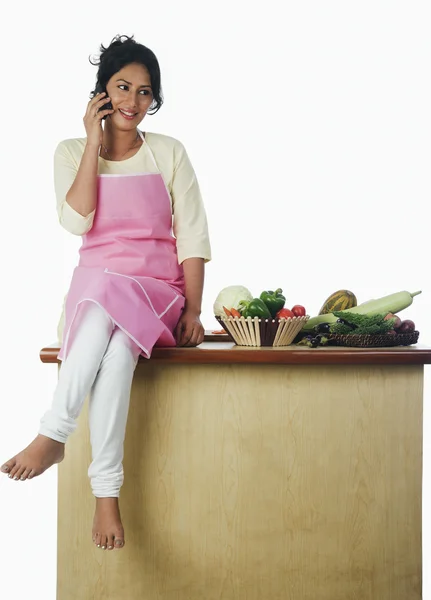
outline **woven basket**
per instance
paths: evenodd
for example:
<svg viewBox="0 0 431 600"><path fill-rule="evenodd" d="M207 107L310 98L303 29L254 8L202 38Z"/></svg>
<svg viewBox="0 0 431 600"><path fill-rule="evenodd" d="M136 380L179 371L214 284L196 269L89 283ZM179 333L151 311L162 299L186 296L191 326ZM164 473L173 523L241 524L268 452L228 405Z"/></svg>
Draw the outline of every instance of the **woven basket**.
<svg viewBox="0 0 431 600"><path fill-rule="evenodd" d="M277 319L276 320L266 319L237 317L221 317L215 316L217 320L235 344L242 346L251 346L255 347L266 346L272 346L277 347L290 345L309 318L309 316Z"/></svg>
<svg viewBox="0 0 431 600"><path fill-rule="evenodd" d="M416 344L419 337L419 331L414 331L414 332L390 334L365 335L345 334L347 335L331 334L324 334L328 341L328 345L355 347L382 347L405 346Z"/></svg>

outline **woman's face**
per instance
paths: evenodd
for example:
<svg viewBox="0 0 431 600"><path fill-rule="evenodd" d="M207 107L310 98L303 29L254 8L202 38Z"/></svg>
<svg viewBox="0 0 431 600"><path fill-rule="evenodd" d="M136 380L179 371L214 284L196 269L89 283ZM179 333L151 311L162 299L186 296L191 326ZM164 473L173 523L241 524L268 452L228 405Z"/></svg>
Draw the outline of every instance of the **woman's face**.
<svg viewBox="0 0 431 600"><path fill-rule="evenodd" d="M112 76L106 85L107 94L110 98L114 111L109 117L117 128L124 130L133 129L143 120L153 100L150 76L148 70L141 64L132 63L124 67Z"/></svg>

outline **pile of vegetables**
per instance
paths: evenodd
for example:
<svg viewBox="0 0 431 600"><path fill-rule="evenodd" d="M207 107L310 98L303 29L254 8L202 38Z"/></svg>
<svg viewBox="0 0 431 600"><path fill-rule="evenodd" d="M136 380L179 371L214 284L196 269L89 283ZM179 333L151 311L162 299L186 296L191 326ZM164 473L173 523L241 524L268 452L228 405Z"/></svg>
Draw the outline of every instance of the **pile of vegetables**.
<svg viewBox="0 0 431 600"><path fill-rule="evenodd" d="M315 325L313 332L304 337L298 344L314 348L320 345L326 345L329 340L327 334L350 335L376 335L404 333L415 331L415 323L410 320L403 321L397 316L392 313L382 314L360 314L347 311L335 311L332 313L336 319L335 323L330 323L326 322Z"/></svg>
<svg viewBox="0 0 431 600"><path fill-rule="evenodd" d="M235 317L270 319L292 318L302 316L306 316L306 309L301 305L296 305L289 309L285 307L286 299L281 288L274 290L264 290L259 297L254 297L248 289L243 286L228 286L219 293L213 307L215 316L224 317L224 316Z"/></svg>
<svg viewBox="0 0 431 600"><path fill-rule="evenodd" d="M351 314L362 314L370 316L377 315L385 315L398 313L411 305L415 296L421 293L420 291L411 294L406 291L401 291L378 299L370 300L362 304L344 310L344 312ZM337 317L332 310L326 314L322 314L318 316L310 318L304 326L303 330L313 331L316 325L323 323L336 323Z"/></svg>
<svg viewBox="0 0 431 600"><path fill-rule="evenodd" d="M415 296L421 293L420 291L412 293L405 291L398 292L378 299L372 299L358 305L356 297L350 290L338 290L326 299L318 315L305 321L301 333L304 337L299 343L314 347L328 343L327 334L353 335L365 335L406 333L415 331L415 323L410 320L402 320L396 314L411 305ZM292 309L286 308L286 298L281 288L274 290L264 290L258 297L254 297L248 288L240 285L225 287L218 295L214 305L214 314L219 317L224 317L274 319L301 317L306 316L306 309L301 305L294 305Z"/></svg>

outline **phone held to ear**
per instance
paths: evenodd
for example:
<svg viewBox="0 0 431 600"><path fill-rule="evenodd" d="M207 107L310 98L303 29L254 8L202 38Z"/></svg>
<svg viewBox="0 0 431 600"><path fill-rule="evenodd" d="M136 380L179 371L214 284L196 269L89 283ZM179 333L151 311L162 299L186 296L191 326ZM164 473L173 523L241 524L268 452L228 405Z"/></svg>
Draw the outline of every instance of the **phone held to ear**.
<svg viewBox="0 0 431 600"><path fill-rule="evenodd" d="M99 93L105 92L106 94L106 88L103 88L99 82L96 86L95 91L95 95ZM112 104L111 102L107 102L106 104L101 107L98 111L108 110L108 109L112 110ZM105 120L106 119L108 115L104 115L103 120Z"/></svg>

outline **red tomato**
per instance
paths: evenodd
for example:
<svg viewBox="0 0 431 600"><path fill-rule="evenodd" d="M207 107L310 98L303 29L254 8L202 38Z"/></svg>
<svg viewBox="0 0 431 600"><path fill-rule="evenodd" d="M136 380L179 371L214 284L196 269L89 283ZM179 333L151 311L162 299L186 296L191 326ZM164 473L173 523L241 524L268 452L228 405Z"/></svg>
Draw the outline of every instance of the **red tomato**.
<svg viewBox="0 0 431 600"><path fill-rule="evenodd" d="M295 305L292 309L293 314L297 317L306 316L306 310L303 306L299 305Z"/></svg>
<svg viewBox="0 0 431 600"><path fill-rule="evenodd" d="M290 310L286 308L282 308L276 315L276 318L280 319L281 318L292 318L295 316L293 312Z"/></svg>

